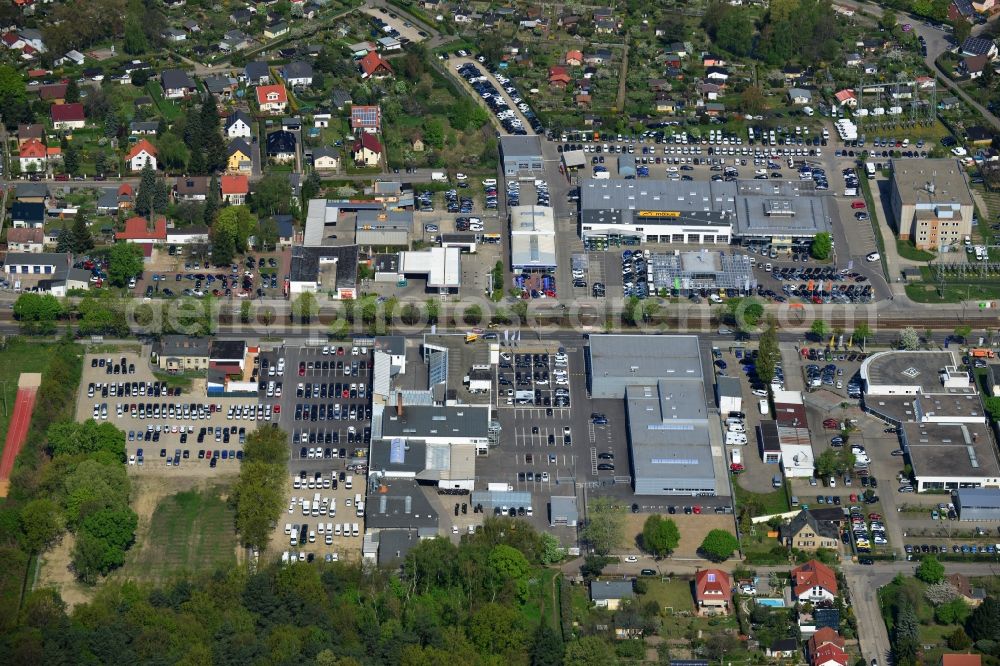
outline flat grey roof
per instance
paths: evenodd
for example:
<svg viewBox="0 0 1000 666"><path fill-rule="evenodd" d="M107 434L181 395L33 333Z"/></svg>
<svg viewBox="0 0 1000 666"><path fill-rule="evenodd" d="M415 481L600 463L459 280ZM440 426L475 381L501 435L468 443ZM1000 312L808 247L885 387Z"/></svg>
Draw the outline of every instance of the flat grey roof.
<svg viewBox="0 0 1000 666"><path fill-rule="evenodd" d="M732 377L724 375L717 375L716 380L718 395L725 397L742 397L741 385L740 380L736 377Z"/></svg>
<svg viewBox="0 0 1000 666"><path fill-rule="evenodd" d="M632 581L592 581L590 584L590 594L592 600L604 600L634 598L634 590Z"/></svg>
<svg viewBox="0 0 1000 666"><path fill-rule="evenodd" d="M365 502L365 527L373 529L438 527L438 514L426 497L419 485L412 479L383 479L380 486L373 483Z"/></svg>
<svg viewBox="0 0 1000 666"><path fill-rule="evenodd" d="M384 566L405 558L408 553L420 540L416 529L382 529L377 533L378 551L378 565Z"/></svg>
<svg viewBox="0 0 1000 666"><path fill-rule="evenodd" d="M542 153L540 139L537 135L505 135L500 137L500 146L502 155L505 160L511 160L521 158L533 158L542 159Z"/></svg>
<svg viewBox="0 0 1000 666"><path fill-rule="evenodd" d="M989 428L985 423L942 424L938 423L903 423L903 429L910 461L916 477L974 477L995 478L1000 477L1000 469Z"/></svg>
<svg viewBox="0 0 1000 666"><path fill-rule="evenodd" d="M579 518L579 514L577 500L576 496L550 496L550 522L554 522L557 518L561 519L565 518L569 523L578 522Z"/></svg>
<svg viewBox="0 0 1000 666"><path fill-rule="evenodd" d="M586 178L580 185L580 205L581 215L585 211L610 210L639 211L678 211L683 213L702 212L735 212L736 183L721 181L675 181L645 178L638 180L600 179ZM650 221L659 221L670 218L650 218Z"/></svg>
<svg viewBox="0 0 1000 666"><path fill-rule="evenodd" d="M973 206L973 200L964 175L964 170L957 159L893 159L892 164L893 182L903 204L908 205L923 203L959 204L963 206ZM933 193L927 186L932 183Z"/></svg>
<svg viewBox="0 0 1000 666"><path fill-rule="evenodd" d="M167 335L162 337L154 346L161 356L184 356L188 357L197 356L201 356L208 357L212 343L212 338L199 338L182 335Z"/></svg>
<svg viewBox="0 0 1000 666"><path fill-rule="evenodd" d="M384 211L364 209L356 212L356 230L388 231L399 230L408 233L412 230L413 220L413 211L401 210L392 210Z"/></svg>
<svg viewBox="0 0 1000 666"><path fill-rule="evenodd" d="M290 282L318 282L320 275L320 266L321 260L331 261L336 260L336 287L356 287L357 277L358 245L352 245L333 247L329 246L311 247L293 246L290 267Z"/></svg>
<svg viewBox="0 0 1000 666"><path fill-rule="evenodd" d="M875 354L866 359L861 368L861 376L867 383L870 392L877 393L880 386L904 386L918 389L920 393L975 393L974 386L967 389L947 389L943 386L940 375L944 368L957 365L954 354L949 351L888 351Z"/></svg>
<svg viewBox="0 0 1000 666"><path fill-rule="evenodd" d="M626 405L633 470L636 477L653 478L658 477L711 479L715 478L706 408L701 380L684 379L659 382L657 386L629 386L626 391Z"/></svg>
<svg viewBox="0 0 1000 666"><path fill-rule="evenodd" d="M411 473L415 474L425 469L427 457L427 447L425 443L420 441L404 442L397 440L385 440L378 441L373 439L370 448L370 469L389 473L398 472ZM391 408L385 412L393 411Z"/></svg>
<svg viewBox="0 0 1000 666"><path fill-rule="evenodd" d="M754 181L740 181L735 224L732 234L737 237L810 236L831 231L831 221L827 203L828 197L815 194L814 186L810 183L800 185L799 181Z"/></svg>
<svg viewBox="0 0 1000 666"><path fill-rule="evenodd" d="M488 434L489 420L489 408L469 405L460 406L404 406L403 416L399 417L393 407L384 412L382 423L382 439L397 437L409 439L435 438L452 436L466 438L486 438Z"/></svg>
<svg viewBox="0 0 1000 666"><path fill-rule="evenodd" d="M491 365L489 347L481 342L466 344L464 334L424 334L422 352L425 363L432 368L443 371L443 375L439 375L435 372L428 372L428 388L443 382L449 394L464 403L475 405L490 403L490 394L471 394L463 383L463 379L474 366L485 367Z"/></svg>
<svg viewBox="0 0 1000 666"><path fill-rule="evenodd" d="M1000 509L1000 488L960 488L957 491L959 507L965 506L979 508L995 508Z"/></svg>
<svg viewBox="0 0 1000 666"><path fill-rule="evenodd" d="M703 380L703 372L698 337L689 335L634 335L600 334L590 336L589 351L590 372L595 380L601 377L635 378L635 384L653 384L661 378L685 378Z"/></svg>

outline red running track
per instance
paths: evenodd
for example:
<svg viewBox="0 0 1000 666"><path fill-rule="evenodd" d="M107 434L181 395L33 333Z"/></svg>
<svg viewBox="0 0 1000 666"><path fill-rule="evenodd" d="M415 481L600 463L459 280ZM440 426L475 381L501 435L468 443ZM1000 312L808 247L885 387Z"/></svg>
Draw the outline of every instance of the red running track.
<svg viewBox="0 0 1000 666"><path fill-rule="evenodd" d="M36 388L23 388L18 390L12 415L6 437L6 441L0 466L0 483L9 480L16 458L26 439L30 425L36 396Z"/></svg>

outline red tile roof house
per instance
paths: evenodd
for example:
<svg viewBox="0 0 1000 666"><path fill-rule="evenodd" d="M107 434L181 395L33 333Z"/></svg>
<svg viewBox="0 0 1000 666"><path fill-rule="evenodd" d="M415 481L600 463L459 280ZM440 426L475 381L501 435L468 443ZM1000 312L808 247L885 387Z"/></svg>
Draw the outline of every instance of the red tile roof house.
<svg viewBox="0 0 1000 666"><path fill-rule="evenodd" d="M977 654L959 654L950 653L942 655L939 666L981 666L981 655Z"/></svg>
<svg viewBox="0 0 1000 666"><path fill-rule="evenodd" d="M373 78L380 78L393 75L392 66L375 51L370 51L359 61L359 65L362 75L362 79Z"/></svg>
<svg viewBox="0 0 1000 666"><path fill-rule="evenodd" d="M130 149L126 155L126 161L129 167L129 170L134 172L141 171L148 162L152 169L156 171L157 165L157 159L156 161L157 149L150 142L145 139L141 139Z"/></svg>
<svg viewBox="0 0 1000 666"><path fill-rule="evenodd" d="M553 66L549 68L548 82L550 86L564 88L570 84L572 80L567 72L565 67L561 66Z"/></svg>
<svg viewBox="0 0 1000 666"><path fill-rule="evenodd" d="M856 108L858 102L854 91L849 89L844 89L835 93L835 97L838 103L846 107Z"/></svg>
<svg viewBox="0 0 1000 666"><path fill-rule="evenodd" d="M47 160L47 152L45 144L41 143L38 139L32 138L25 142L20 146L19 159L21 172L28 172L33 168L37 171L41 171L46 168Z"/></svg>
<svg viewBox="0 0 1000 666"><path fill-rule="evenodd" d="M116 240L141 244L165 243L167 235L167 225L165 217L160 217L150 224L145 217L136 216L125 221L125 231L115 233Z"/></svg>
<svg viewBox="0 0 1000 666"><path fill-rule="evenodd" d="M728 613L732 599L732 582L730 577L726 572L716 569L700 570L696 575L694 583L696 604L700 612L704 614Z"/></svg>
<svg viewBox="0 0 1000 666"><path fill-rule="evenodd" d="M284 113L287 106L287 93L283 85L277 84L273 85L259 86L256 89L257 102L259 107L262 112L274 114L279 113Z"/></svg>
<svg viewBox="0 0 1000 666"><path fill-rule="evenodd" d="M565 61L567 66L581 66L583 63L583 55L581 51L577 50L569 50L566 55Z"/></svg>
<svg viewBox="0 0 1000 666"><path fill-rule="evenodd" d="M823 627L812 636L808 642L807 651L812 666L847 666L848 658L845 648L845 642L838 632L829 627Z"/></svg>
<svg viewBox="0 0 1000 666"><path fill-rule="evenodd" d="M70 104L59 104L53 105L50 109L50 114L54 129L60 130L73 129L80 129L84 127L86 123L84 108L82 103L72 103Z"/></svg>
<svg viewBox="0 0 1000 666"><path fill-rule="evenodd" d="M240 205L244 203L249 190L249 180L247 175L223 175L220 179L220 188L222 198L227 202L234 205Z"/></svg>
<svg viewBox="0 0 1000 666"><path fill-rule="evenodd" d="M791 571L791 576L794 599L805 602L814 602L824 600L832 600L837 596L838 588L836 574L827 566L816 560L811 560Z"/></svg>

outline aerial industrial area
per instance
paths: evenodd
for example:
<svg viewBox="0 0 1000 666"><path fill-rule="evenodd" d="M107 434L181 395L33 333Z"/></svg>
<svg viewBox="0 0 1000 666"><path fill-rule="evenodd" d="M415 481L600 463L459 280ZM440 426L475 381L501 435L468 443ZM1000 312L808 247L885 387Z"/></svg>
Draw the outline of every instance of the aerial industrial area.
<svg viewBox="0 0 1000 666"><path fill-rule="evenodd" d="M0 7L0 253L0 559L0 649L10 663L199 663L436 664L627 665L992 666L1000 657L1000 198L998 9L991 1L713 0L616 5L324 0L215 4L201 0L17 0Z"/></svg>

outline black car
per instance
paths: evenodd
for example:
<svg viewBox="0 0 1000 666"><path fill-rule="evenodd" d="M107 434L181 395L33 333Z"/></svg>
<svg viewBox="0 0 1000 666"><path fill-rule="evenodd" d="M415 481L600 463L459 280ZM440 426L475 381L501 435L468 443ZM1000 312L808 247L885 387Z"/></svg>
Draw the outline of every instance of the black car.
<svg viewBox="0 0 1000 666"><path fill-rule="evenodd" d="M874 559L869 557L860 557L858 560L859 564L864 565L873 565L874 563Z"/></svg>

